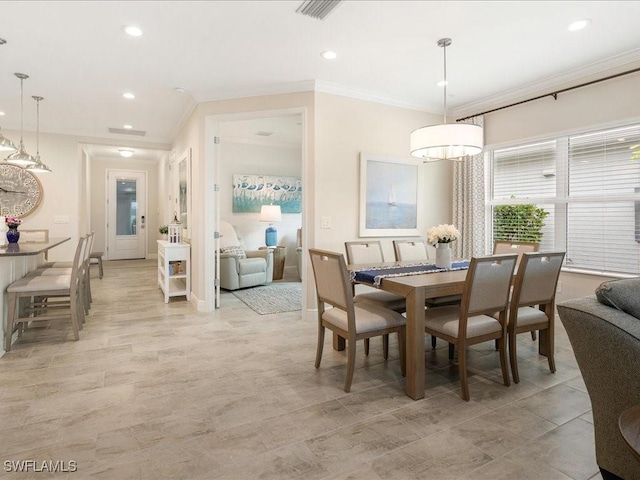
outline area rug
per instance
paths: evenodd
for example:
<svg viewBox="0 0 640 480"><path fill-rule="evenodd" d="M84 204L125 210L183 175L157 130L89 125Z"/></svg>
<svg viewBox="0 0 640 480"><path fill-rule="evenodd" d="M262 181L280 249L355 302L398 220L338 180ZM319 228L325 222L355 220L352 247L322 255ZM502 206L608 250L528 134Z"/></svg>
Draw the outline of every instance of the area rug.
<svg viewBox="0 0 640 480"><path fill-rule="evenodd" d="M301 310L302 306L302 286L301 282L288 282L286 283L273 283L268 285L238 290L231 292L239 299L256 312L262 315L280 313Z"/></svg>

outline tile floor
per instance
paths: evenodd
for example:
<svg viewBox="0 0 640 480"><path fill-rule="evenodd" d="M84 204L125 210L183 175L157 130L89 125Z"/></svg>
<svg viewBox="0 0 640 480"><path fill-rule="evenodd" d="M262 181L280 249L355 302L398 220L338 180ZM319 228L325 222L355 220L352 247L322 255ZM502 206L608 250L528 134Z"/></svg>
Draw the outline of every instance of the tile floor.
<svg viewBox="0 0 640 480"><path fill-rule="evenodd" d="M550 374L545 359L538 356L531 338L523 334L519 344L521 384L506 387L501 384L498 358L491 344L476 346L470 351L470 403L460 400L456 366L448 360L446 344L427 352L426 398L415 402L404 395L394 338L388 363L381 358L381 340L373 339L369 358L360 349L352 391L344 394L345 355L331 350L329 334L321 369L314 369L316 321L302 318L299 312L260 316L227 292L221 309L209 314L198 313L181 297L164 304L156 283L155 261L106 262L104 279L93 278L94 302L79 342L72 341L68 324L31 328L0 361L0 455L2 462L22 460L77 462L77 473L8 473L0 467L0 478L142 479L545 479L600 479L594 457L592 421L589 399L564 331L558 321L556 348L557 374Z"/></svg>

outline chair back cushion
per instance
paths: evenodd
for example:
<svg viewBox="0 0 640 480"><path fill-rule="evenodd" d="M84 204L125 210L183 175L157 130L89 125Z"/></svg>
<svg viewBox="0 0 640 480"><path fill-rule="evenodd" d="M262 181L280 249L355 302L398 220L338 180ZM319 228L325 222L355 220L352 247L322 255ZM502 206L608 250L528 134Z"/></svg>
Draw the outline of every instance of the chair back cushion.
<svg viewBox="0 0 640 480"><path fill-rule="evenodd" d="M229 223L225 221L220 221L220 237L219 241L221 252L223 248L234 247L239 247L243 250L247 250L238 235L234 227Z"/></svg>
<svg viewBox="0 0 640 480"><path fill-rule="evenodd" d="M412 241L402 240L394 240L394 249L397 261L420 261L427 260L429 257L425 242L421 240Z"/></svg>
<svg viewBox="0 0 640 480"><path fill-rule="evenodd" d="M512 303L521 306L552 303L555 299L556 289L559 275L563 262L565 252L546 252L544 253L524 253L521 258L517 276L514 287Z"/></svg>
<svg viewBox="0 0 640 480"><path fill-rule="evenodd" d="M350 264L379 263L384 262L381 244L379 241L356 241L352 242L345 242L345 246L347 254L347 262Z"/></svg>
<svg viewBox="0 0 640 480"><path fill-rule="evenodd" d="M495 241L494 244L493 254L517 254L518 256L516 267L518 266L521 260L523 253L532 252L537 252L539 249L539 244L531 242L507 241Z"/></svg>
<svg viewBox="0 0 640 480"><path fill-rule="evenodd" d="M469 316L480 314L491 314L495 312L506 310L512 278L518 256L514 254L509 255L498 255L472 258L465 283L462 302L462 311L466 308Z"/></svg>
<svg viewBox="0 0 640 480"><path fill-rule="evenodd" d="M347 273L346 266L343 255L337 253L314 249L309 249L315 280L318 300L346 310L353 307L353 301Z"/></svg>

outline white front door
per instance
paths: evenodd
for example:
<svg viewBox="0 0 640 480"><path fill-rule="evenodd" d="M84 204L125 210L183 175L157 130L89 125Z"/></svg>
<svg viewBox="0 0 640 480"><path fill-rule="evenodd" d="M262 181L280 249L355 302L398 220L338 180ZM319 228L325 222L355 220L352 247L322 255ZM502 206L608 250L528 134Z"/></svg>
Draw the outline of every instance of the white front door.
<svg viewBox="0 0 640 480"><path fill-rule="evenodd" d="M107 190L108 194L107 203L107 231L108 241L107 260L137 259L146 257L147 230L146 225L147 221L146 204L146 172L111 170L107 170Z"/></svg>

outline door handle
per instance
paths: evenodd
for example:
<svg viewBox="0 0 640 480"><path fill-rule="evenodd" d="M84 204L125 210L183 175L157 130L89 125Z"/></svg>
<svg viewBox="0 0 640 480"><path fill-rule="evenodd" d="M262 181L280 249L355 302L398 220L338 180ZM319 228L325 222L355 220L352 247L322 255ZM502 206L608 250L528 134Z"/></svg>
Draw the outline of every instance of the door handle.
<svg viewBox="0 0 640 480"><path fill-rule="evenodd" d="M143 216L145 215L141 216L141 224L140 228L143 229L145 228L145 216Z"/></svg>

